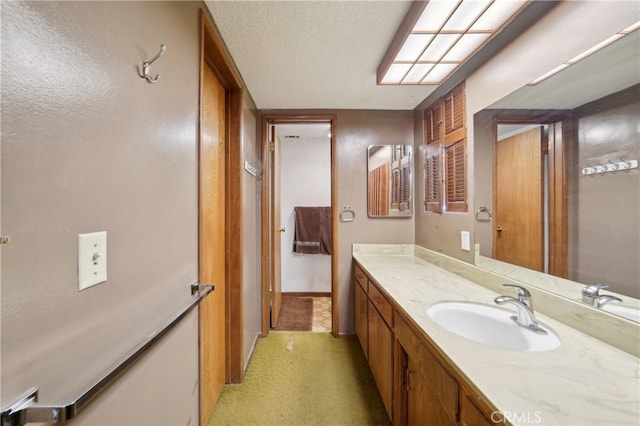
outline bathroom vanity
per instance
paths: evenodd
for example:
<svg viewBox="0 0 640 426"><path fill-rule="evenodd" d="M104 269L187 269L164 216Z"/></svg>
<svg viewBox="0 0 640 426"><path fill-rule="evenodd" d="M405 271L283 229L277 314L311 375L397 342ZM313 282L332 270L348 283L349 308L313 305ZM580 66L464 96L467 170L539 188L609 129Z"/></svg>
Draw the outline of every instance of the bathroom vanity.
<svg viewBox="0 0 640 426"><path fill-rule="evenodd" d="M513 290L506 288L500 294L425 260L430 254L421 247L409 245L356 245L353 250L356 332L387 411L394 424L486 425L497 424L544 424L548 425L637 424L640 417L640 396L639 359L635 356L583 333L537 311L535 315L541 326L560 339L560 346L540 350L506 349L474 341L449 331L435 322L427 312L432 305L447 301L472 302L494 306L494 298L500 295L513 295Z"/></svg>

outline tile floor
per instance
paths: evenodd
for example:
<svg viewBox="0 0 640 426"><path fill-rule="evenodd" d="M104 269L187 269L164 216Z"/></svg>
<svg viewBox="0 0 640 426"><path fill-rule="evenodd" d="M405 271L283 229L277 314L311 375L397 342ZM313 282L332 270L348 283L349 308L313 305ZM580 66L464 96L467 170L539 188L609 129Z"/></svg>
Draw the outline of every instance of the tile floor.
<svg viewBox="0 0 640 426"><path fill-rule="evenodd" d="M331 297L313 297L313 313L312 332L331 332Z"/></svg>

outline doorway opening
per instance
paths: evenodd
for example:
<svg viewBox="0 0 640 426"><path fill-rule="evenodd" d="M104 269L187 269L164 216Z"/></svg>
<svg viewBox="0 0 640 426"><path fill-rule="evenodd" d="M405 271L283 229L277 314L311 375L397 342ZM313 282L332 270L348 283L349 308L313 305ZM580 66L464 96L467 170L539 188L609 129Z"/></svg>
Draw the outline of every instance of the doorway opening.
<svg viewBox="0 0 640 426"><path fill-rule="evenodd" d="M338 336L337 263L337 225L335 172L335 118L331 116L264 116L263 121L263 248L263 337L271 331L287 331L332 332L334 336Z"/></svg>

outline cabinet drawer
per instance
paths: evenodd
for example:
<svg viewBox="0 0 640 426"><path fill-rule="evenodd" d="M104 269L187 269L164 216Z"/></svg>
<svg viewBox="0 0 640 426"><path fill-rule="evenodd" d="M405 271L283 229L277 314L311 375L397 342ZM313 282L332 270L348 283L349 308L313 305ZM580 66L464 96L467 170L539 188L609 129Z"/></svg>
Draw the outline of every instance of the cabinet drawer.
<svg viewBox="0 0 640 426"><path fill-rule="evenodd" d="M368 280L366 274L361 270L359 266L354 263L354 275L357 283L362 287L365 292L366 294L367 292L367 282Z"/></svg>
<svg viewBox="0 0 640 426"><path fill-rule="evenodd" d="M393 322L392 323L393 316L393 310L391 305L377 288L373 282L369 281L368 290L369 297L371 301L387 324L392 328Z"/></svg>

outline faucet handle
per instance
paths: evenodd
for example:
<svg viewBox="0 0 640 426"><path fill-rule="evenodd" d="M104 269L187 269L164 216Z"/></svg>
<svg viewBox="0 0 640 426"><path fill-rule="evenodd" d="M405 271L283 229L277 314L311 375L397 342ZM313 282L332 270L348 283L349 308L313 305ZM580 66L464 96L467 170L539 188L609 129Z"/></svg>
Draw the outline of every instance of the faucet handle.
<svg viewBox="0 0 640 426"><path fill-rule="evenodd" d="M595 295L595 296L599 295L599 290L604 288L608 288L609 286L610 285L600 284L590 284L592 285L588 285L583 288L582 293L585 294Z"/></svg>
<svg viewBox="0 0 640 426"><path fill-rule="evenodd" d="M598 298L600 289L607 288L609 287L609 285L599 284L592 284L590 285L586 285L582 290L582 295L587 297L594 298Z"/></svg>
<svg viewBox="0 0 640 426"><path fill-rule="evenodd" d="M582 292L582 298L583 302L594 305L597 305L597 300L600 296L599 293L600 289L609 287L609 285L597 284L591 284L593 285L588 285L583 288L581 294Z"/></svg>
<svg viewBox="0 0 640 426"><path fill-rule="evenodd" d="M513 284L503 284L504 287L510 287L516 289L517 297L517 298L520 302L524 302L531 298L531 293L525 288L521 286Z"/></svg>

